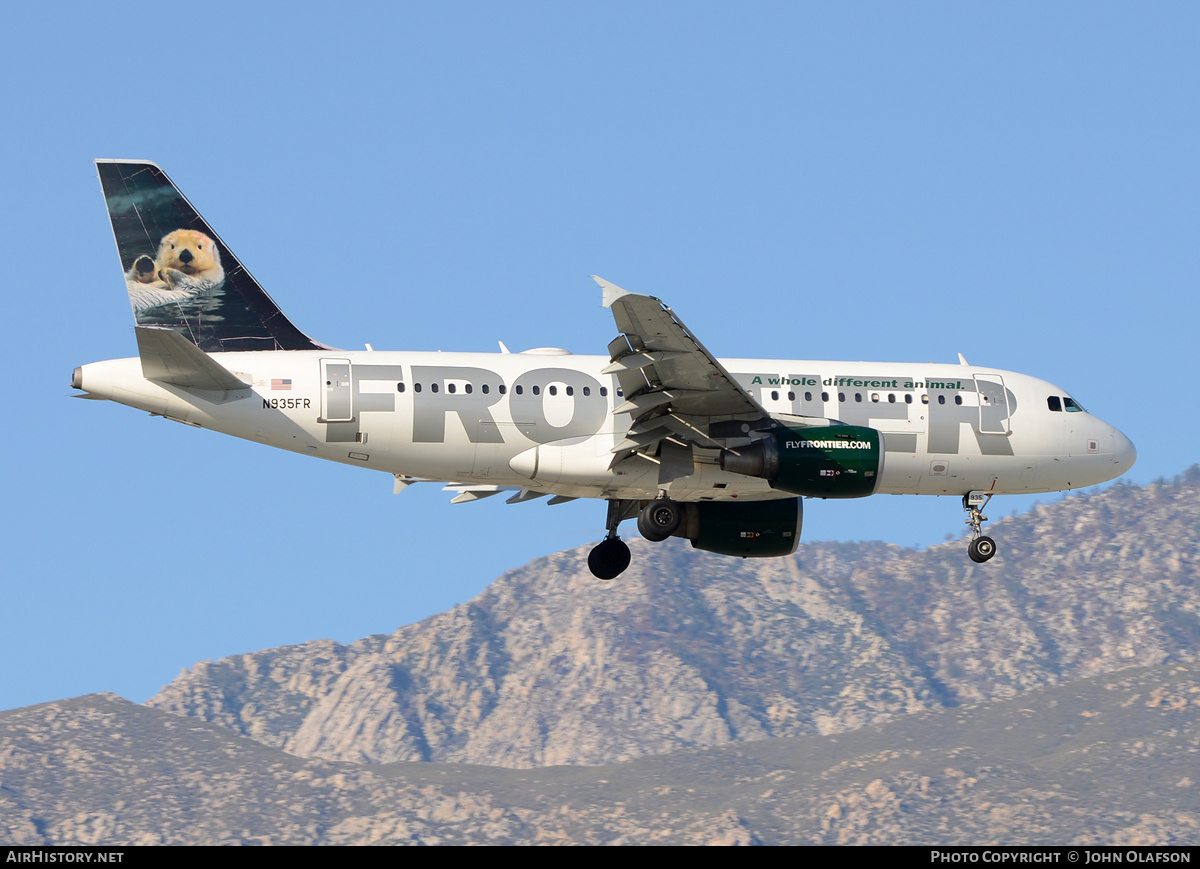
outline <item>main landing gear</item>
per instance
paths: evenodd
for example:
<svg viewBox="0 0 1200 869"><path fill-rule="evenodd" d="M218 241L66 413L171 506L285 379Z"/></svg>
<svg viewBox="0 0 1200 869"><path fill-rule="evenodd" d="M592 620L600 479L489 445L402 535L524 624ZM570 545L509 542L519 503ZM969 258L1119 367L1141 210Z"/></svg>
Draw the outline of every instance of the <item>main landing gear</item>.
<svg viewBox="0 0 1200 869"><path fill-rule="evenodd" d="M617 527L620 522L636 514L639 533L646 539L655 542L664 541L679 530L684 515L681 505L666 497L647 502L643 508L638 509L639 502L631 499L608 500L607 533L605 539L594 547L588 557L589 569L600 580L612 580L627 568L631 559L629 547L617 536Z"/></svg>
<svg viewBox="0 0 1200 869"><path fill-rule="evenodd" d="M966 524L971 528L972 538L968 546L968 556L974 563L983 563L991 559L996 554L996 545L993 539L981 534L981 525L988 519L982 512L993 495L982 492L974 491L963 496L963 507L967 514Z"/></svg>
<svg viewBox="0 0 1200 869"><path fill-rule="evenodd" d="M602 580L612 580L623 572L631 562L631 555L628 545L618 537L612 536L606 538L592 549L588 557L588 565L593 575Z"/></svg>
<svg viewBox="0 0 1200 869"><path fill-rule="evenodd" d="M602 580L612 580L623 572L630 565L631 555L628 545L617 536L617 528L620 522L632 516L637 509L637 501L626 499L614 499L608 501L607 532L605 539L592 549L588 557L588 565L593 575Z"/></svg>
<svg viewBox="0 0 1200 869"><path fill-rule="evenodd" d="M653 542L661 542L673 535L678 529L682 520L682 511L679 504L667 498L660 498L649 502L639 511L637 523L639 532L644 538Z"/></svg>

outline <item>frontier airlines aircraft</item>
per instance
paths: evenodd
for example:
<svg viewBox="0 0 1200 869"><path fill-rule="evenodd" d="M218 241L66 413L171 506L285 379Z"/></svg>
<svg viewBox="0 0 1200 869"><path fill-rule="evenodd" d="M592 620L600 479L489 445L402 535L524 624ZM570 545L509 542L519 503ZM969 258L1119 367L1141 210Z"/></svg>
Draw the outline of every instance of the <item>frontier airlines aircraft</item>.
<svg viewBox="0 0 1200 869"><path fill-rule="evenodd" d="M1055 492L1102 483L1130 470L1137 454L1131 440L1051 383L1013 372L970 365L960 354L958 364L873 363L715 358L666 303L596 278L618 333L601 356L579 356L557 348L474 353L344 351L314 341L294 326L157 165L144 161L102 160L97 163L136 325L138 356L76 367L71 384L87 398L112 400L156 415L312 456L392 474L396 493L415 482L443 481L457 504L506 492L511 504L549 495L551 504L589 497L607 501L607 535L589 554L589 568L600 579L613 579L629 565L630 550L617 534L621 521L633 517L646 540L687 537L695 548L740 557L771 557L793 553L800 539L803 499L857 498L875 494L960 495L972 535L967 554L977 563L992 558L997 545L981 532L984 505L995 494Z"/></svg>

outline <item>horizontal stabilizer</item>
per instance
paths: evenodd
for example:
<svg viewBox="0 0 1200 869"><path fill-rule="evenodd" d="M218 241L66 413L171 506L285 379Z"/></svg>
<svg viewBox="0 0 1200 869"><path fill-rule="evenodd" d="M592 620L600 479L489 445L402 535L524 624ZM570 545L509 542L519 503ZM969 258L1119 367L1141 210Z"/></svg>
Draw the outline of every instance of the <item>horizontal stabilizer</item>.
<svg viewBox="0 0 1200 869"><path fill-rule="evenodd" d="M192 389L216 391L235 391L249 388L251 384L243 381L214 360L205 352L171 328L154 326L137 326L135 329L144 378L149 380Z"/></svg>

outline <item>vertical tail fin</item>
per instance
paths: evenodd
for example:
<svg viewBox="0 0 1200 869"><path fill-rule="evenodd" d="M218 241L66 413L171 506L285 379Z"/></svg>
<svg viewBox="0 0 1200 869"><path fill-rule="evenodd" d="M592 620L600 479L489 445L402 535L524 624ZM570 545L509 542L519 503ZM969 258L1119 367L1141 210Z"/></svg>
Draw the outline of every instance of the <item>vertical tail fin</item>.
<svg viewBox="0 0 1200 869"><path fill-rule="evenodd" d="M302 333L283 313L158 166L148 161L96 160L131 304L138 326L170 327L205 351L329 349Z"/></svg>

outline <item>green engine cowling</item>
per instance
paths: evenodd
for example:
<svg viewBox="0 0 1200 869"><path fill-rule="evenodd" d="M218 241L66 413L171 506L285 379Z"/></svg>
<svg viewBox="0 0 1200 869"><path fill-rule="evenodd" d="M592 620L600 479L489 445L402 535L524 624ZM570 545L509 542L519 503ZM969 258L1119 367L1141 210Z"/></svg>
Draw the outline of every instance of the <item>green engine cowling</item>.
<svg viewBox="0 0 1200 869"><path fill-rule="evenodd" d="M721 456L721 470L767 479L772 488L809 497L832 498L855 498L874 494L881 478L883 459L882 437L876 429L859 426L834 425L825 427L781 428L768 432L766 437L736 450L723 450Z"/></svg>
<svg viewBox="0 0 1200 869"><path fill-rule="evenodd" d="M694 548L726 555L746 557L773 557L792 554L799 543L802 521L802 503L800 498L785 498L781 500L733 502L691 502L682 504L682 522L675 535L691 540Z"/></svg>

